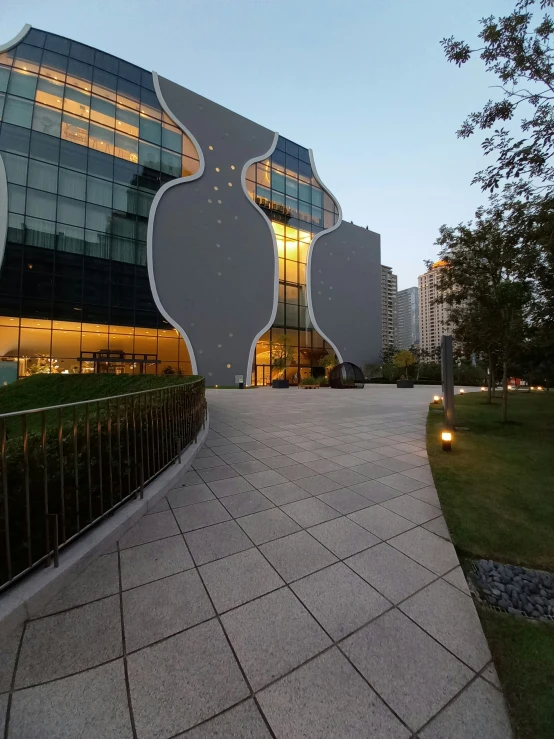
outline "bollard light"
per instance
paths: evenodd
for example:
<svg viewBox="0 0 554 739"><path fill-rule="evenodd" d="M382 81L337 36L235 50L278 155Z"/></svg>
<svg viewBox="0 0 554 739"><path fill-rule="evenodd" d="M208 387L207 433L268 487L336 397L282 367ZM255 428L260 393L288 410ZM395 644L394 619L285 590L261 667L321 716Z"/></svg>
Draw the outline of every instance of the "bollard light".
<svg viewBox="0 0 554 739"><path fill-rule="evenodd" d="M451 451L452 435L452 433L448 431L444 431L441 433L442 447L443 451Z"/></svg>
<svg viewBox="0 0 554 739"><path fill-rule="evenodd" d="M487 388L486 387L482 387L480 388L481 392L486 392Z"/></svg>
<svg viewBox="0 0 554 739"><path fill-rule="evenodd" d="M461 395L465 394L465 390L463 389L464 388L460 389L460 395Z"/></svg>
<svg viewBox="0 0 554 739"><path fill-rule="evenodd" d="M539 391L543 391L543 387L542 386L538 386L537 388Z"/></svg>
<svg viewBox="0 0 554 739"><path fill-rule="evenodd" d="M215 385L215 388L218 388L218 385Z"/></svg>
<svg viewBox="0 0 554 739"><path fill-rule="evenodd" d="M532 385L530 389L532 390L534 390L537 389L533 386Z"/></svg>
<svg viewBox="0 0 554 739"><path fill-rule="evenodd" d="M440 400L440 397L438 395L434 395L433 398L433 402L434 404L438 404Z"/></svg>

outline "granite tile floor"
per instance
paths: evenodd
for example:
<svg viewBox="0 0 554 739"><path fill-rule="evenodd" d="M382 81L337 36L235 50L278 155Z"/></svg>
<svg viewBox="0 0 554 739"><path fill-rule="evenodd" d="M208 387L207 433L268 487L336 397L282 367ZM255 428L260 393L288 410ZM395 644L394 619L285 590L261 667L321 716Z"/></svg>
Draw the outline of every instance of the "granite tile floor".
<svg viewBox="0 0 554 739"><path fill-rule="evenodd" d="M494 666L441 512L425 452L425 421L432 388L405 390L375 385L362 390L305 392L298 389L209 390L210 430L206 444L177 488L118 542L117 551L99 558L37 617L0 644L0 725L4 722L6 739L175 739L270 739L428 739L509 739L512 734Z"/></svg>

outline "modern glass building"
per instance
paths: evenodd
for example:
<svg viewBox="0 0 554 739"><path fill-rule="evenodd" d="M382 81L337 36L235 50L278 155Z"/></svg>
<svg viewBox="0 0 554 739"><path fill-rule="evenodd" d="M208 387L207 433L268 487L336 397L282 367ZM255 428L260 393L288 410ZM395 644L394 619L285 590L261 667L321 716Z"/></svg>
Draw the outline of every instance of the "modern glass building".
<svg viewBox="0 0 554 739"><path fill-rule="evenodd" d="M221 380L217 370L204 372L187 328L164 310L148 266L148 228L154 217L152 203L157 193L169 183L206 178L206 162L214 147L201 146L183 120L165 105L156 75L106 53L59 36L28 27L0 53L0 153L7 181L7 203L0 204L7 212L7 233L0 273L0 382L39 372L108 372L119 373L202 372L210 385ZM267 384L278 374L294 382L311 371L331 348L342 352L316 329L310 303L308 264L315 237L337 228L341 209L318 180L309 150L277 135L269 156L231 166L250 198L271 222L277 251L276 298L272 323L257 336L251 362L221 364L229 376L246 375L246 383ZM195 250L194 226L180 231L179 251ZM287 369L274 366L286 346Z"/></svg>

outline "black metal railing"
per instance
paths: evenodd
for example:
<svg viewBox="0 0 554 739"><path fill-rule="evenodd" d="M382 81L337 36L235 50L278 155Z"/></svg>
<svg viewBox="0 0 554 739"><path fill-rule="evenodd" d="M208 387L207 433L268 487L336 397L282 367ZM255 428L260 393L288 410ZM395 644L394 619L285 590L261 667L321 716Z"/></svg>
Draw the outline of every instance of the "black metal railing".
<svg viewBox="0 0 554 739"><path fill-rule="evenodd" d="M196 437L205 424L206 408L204 379L193 382L105 398L0 415L0 591L34 567L57 562L59 550L130 498L143 495L144 486L180 457L182 452Z"/></svg>

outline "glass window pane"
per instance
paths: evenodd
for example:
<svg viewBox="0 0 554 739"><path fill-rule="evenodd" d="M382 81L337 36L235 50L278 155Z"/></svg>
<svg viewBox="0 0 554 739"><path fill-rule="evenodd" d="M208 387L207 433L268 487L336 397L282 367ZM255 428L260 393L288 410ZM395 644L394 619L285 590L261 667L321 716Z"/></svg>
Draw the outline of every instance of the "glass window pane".
<svg viewBox="0 0 554 739"><path fill-rule="evenodd" d="M137 137L139 133L139 114L128 108L118 105L116 111L116 130Z"/></svg>
<svg viewBox="0 0 554 739"><path fill-rule="evenodd" d="M91 122L89 131L89 148L91 148L109 155L113 155L115 150L114 139L114 130Z"/></svg>
<svg viewBox="0 0 554 739"><path fill-rule="evenodd" d="M30 131L24 129L16 125L9 125L5 120L0 128L0 150L15 153L28 155L30 142Z"/></svg>
<svg viewBox="0 0 554 739"><path fill-rule="evenodd" d="M71 84L90 93L92 85L92 79L93 67L90 65L74 59L69 59L67 71L67 76L66 81Z"/></svg>
<svg viewBox="0 0 554 739"><path fill-rule="evenodd" d="M331 228L335 223L335 214L330 212L326 210L324 212L323 210L324 216L324 223L323 221L324 228Z"/></svg>
<svg viewBox="0 0 554 739"><path fill-rule="evenodd" d="M180 130L169 126L168 124L163 124L162 133L162 146L177 152L181 154L182 148L182 143L183 137Z"/></svg>
<svg viewBox="0 0 554 739"><path fill-rule="evenodd" d="M90 94L88 94L82 90L66 85L65 91L64 104L63 103L64 110L73 115L85 118L89 118L90 114Z"/></svg>
<svg viewBox="0 0 554 739"><path fill-rule="evenodd" d="M60 136L61 122L61 112L54 109L37 103L34 107L34 112L32 124L32 128L47 135L58 137Z"/></svg>
<svg viewBox="0 0 554 739"><path fill-rule="evenodd" d="M114 213L111 219L111 231L114 235L132 239L135 237L136 223L135 219L119 213Z"/></svg>
<svg viewBox="0 0 554 739"><path fill-rule="evenodd" d="M86 175L73 171L60 168L59 173L59 193L61 195L81 200L85 200L86 186ZM58 220L60 220L59 213L58 215Z"/></svg>
<svg viewBox="0 0 554 739"><path fill-rule="evenodd" d="M117 100L124 105L137 110L139 109L140 93L140 87L137 85L127 80L120 77L118 80Z"/></svg>
<svg viewBox="0 0 554 739"><path fill-rule="evenodd" d="M140 111L157 120L161 120L162 116L162 112L155 93L149 89L142 87L141 90L141 100Z"/></svg>
<svg viewBox="0 0 554 739"><path fill-rule="evenodd" d="M113 191L113 208L118 211L136 214L136 207L137 191L131 188L114 184Z"/></svg>
<svg viewBox="0 0 554 739"><path fill-rule="evenodd" d="M32 189L28 189L26 211L27 215L38 218L52 220L56 220L56 196L53 194Z"/></svg>
<svg viewBox="0 0 554 739"><path fill-rule="evenodd" d="M117 75L119 65L118 60L110 55L100 51L96 50L95 53L95 60L94 62L95 66L107 71L114 75Z"/></svg>
<svg viewBox="0 0 554 739"><path fill-rule="evenodd" d="M93 93L102 97L115 101L116 97L117 81L117 77L102 69L95 67L93 74Z"/></svg>
<svg viewBox="0 0 554 739"><path fill-rule="evenodd" d="M299 199L307 203L311 203L311 187L307 184L300 182L299 185Z"/></svg>
<svg viewBox="0 0 554 739"><path fill-rule="evenodd" d="M61 130L62 138L83 146L88 146L88 129L89 125L88 121L82 118L76 118L64 112L62 120L62 126Z"/></svg>
<svg viewBox="0 0 554 739"><path fill-rule="evenodd" d="M132 162L138 162L138 140L130 136L125 135L121 133L120 134L116 128L115 141L115 156L125 159Z"/></svg>
<svg viewBox="0 0 554 739"><path fill-rule="evenodd" d="M181 176L181 156L172 152L162 149L161 154L161 171L174 177L178 177Z"/></svg>
<svg viewBox="0 0 554 739"><path fill-rule="evenodd" d="M287 282L298 283L298 265L295 261L286 260L286 278Z"/></svg>
<svg viewBox="0 0 554 739"><path fill-rule="evenodd" d="M57 227L57 242L56 247L57 251L69 252L79 254L84 254L84 229L61 223L59 223Z"/></svg>
<svg viewBox="0 0 554 739"><path fill-rule="evenodd" d="M285 326L285 305L282 303L278 303L277 310L275 318L274 325L281 326Z"/></svg>
<svg viewBox="0 0 554 739"><path fill-rule="evenodd" d="M59 197L58 201L57 218L60 222L80 227L83 227L85 222L85 206L84 202L63 197Z"/></svg>
<svg viewBox="0 0 554 739"><path fill-rule="evenodd" d="M116 107L114 103L99 97L93 96L91 100L91 105L90 116L91 120L99 123L109 128L115 128L115 119Z"/></svg>
<svg viewBox="0 0 554 739"><path fill-rule="evenodd" d="M37 47L43 48L45 43L46 37L45 33L36 29L32 28L25 37L25 42L33 45Z"/></svg>
<svg viewBox="0 0 554 739"><path fill-rule="evenodd" d="M65 81L65 74L67 66L67 58L63 56L50 51L44 51L42 61L40 75L51 78L60 81Z"/></svg>
<svg viewBox="0 0 554 739"><path fill-rule="evenodd" d="M14 67L31 72L38 73L42 54L42 50L36 47L31 46L25 43L22 43L17 46L17 51L14 63Z"/></svg>
<svg viewBox="0 0 554 739"><path fill-rule="evenodd" d="M302 263L298 263L298 283L302 285L306 285L306 265Z"/></svg>
<svg viewBox="0 0 554 739"><path fill-rule="evenodd" d="M70 48L70 42L69 40L53 34L48 34L45 43L45 48L61 54L68 55Z"/></svg>
<svg viewBox="0 0 554 739"><path fill-rule="evenodd" d="M25 220L25 244L45 248L54 249L55 243L55 226L54 222L31 218L27 216Z"/></svg>
<svg viewBox="0 0 554 739"><path fill-rule="evenodd" d="M27 173L28 159L24 157L7 153L3 153L2 156L5 166L7 178L8 182L25 186L27 178Z"/></svg>
<svg viewBox="0 0 554 739"><path fill-rule="evenodd" d="M83 45L76 42L71 43L70 57L81 61L86 63L90 65L94 64L94 51L92 48Z"/></svg>
<svg viewBox="0 0 554 739"><path fill-rule="evenodd" d="M9 211L13 213L25 214L25 187L9 184L8 187L8 201Z"/></svg>
<svg viewBox="0 0 554 739"><path fill-rule="evenodd" d="M17 70L14 68L11 73L8 88L8 93L29 99L34 99L37 82L37 75L21 70Z"/></svg>
<svg viewBox="0 0 554 739"><path fill-rule="evenodd" d="M60 165L65 167L83 172L86 172L87 168L87 151L81 147L66 141L60 141Z"/></svg>
<svg viewBox="0 0 554 739"><path fill-rule="evenodd" d="M183 154L194 159L198 160L199 156L197 151L193 143L188 137L183 134L182 137L182 150Z"/></svg>
<svg viewBox="0 0 554 739"><path fill-rule="evenodd" d="M299 288L295 286L287 285L286 288L286 303L297 304L298 302L299 292Z"/></svg>
<svg viewBox="0 0 554 739"><path fill-rule="evenodd" d="M103 208L92 204L87 204L86 213L86 225L87 229L93 229L96 231L109 231L110 227L110 222L112 213L110 209Z"/></svg>
<svg viewBox="0 0 554 739"><path fill-rule="evenodd" d="M161 163L160 158L160 150L159 148L139 140L139 164L140 164L154 170L159 171Z"/></svg>
<svg viewBox="0 0 554 739"><path fill-rule="evenodd" d="M286 198L286 206L289 213L293 218L298 218L298 201L294 198L287 195Z"/></svg>
<svg viewBox="0 0 554 739"><path fill-rule="evenodd" d="M273 153L271 157L272 167L278 171L283 173L285 170L285 165L286 159L284 153L276 149Z"/></svg>
<svg viewBox="0 0 554 739"><path fill-rule="evenodd" d="M114 158L101 152L98 152L92 149L88 149L88 166L87 170L90 175L101 177L112 180L113 179L114 163Z"/></svg>
<svg viewBox="0 0 554 739"><path fill-rule="evenodd" d="M150 209L153 199L153 194L146 192L138 191L137 196L137 215L148 218Z"/></svg>
<svg viewBox="0 0 554 739"><path fill-rule="evenodd" d="M286 140L286 152L287 154L297 158L299 153L299 149L298 145L294 143L289 140Z"/></svg>
<svg viewBox="0 0 554 739"><path fill-rule="evenodd" d="M312 172L311 166L305 162L299 161L298 166L299 178L307 182L311 182Z"/></svg>
<svg viewBox="0 0 554 739"><path fill-rule="evenodd" d="M87 230L85 233L85 254L89 256L93 256L105 259L109 259L110 255L110 251L111 237L107 234Z"/></svg>
<svg viewBox="0 0 554 739"><path fill-rule="evenodd" d="M276 146L276 149L285 152L286 148L286 141L283 136L279 136L278 139Z"/></svg>
<svg viewBox="0 0 554 739"><path fill-rule="evenodd" d="M10 72L8 68L0 66L0 92L6 92L7 88Z"/></svg>
<svg viewBox="0 0 554 739"><path fill-rule="evenodd" d="M298 181L289 177L286 177L286 191L287 195L290 195L294 197L298 197Z"/></svg>
<svg viewBox="0 0 554 739"><path fill-rule="evenodd" d="M271 184L273 189L281 192L285 191L285 176L279 173L274 170L271 170Z"/></svg>
<svg viewBox="0 0 554 739"><path fill-rule="evenodd" d="M285 277L285 261L283 258L279 258L279 280L284 281Z"/></svg>
<svg viewBox="0 0 554 739"><path fill-rule="evenodd" d="M312 222L317 225L322 226L323 226L323 213L322 209L314 206L312 206Z"/></svg>
<svg viewBox="0 0 554 739"><path fill-rule="evenodd" d="M286 304L286 323L287 327L291 327L295 328L298 327L298 307L295 305Z"/></svg>
<svg viewBox="0 0 554 739"><path fill-rule="evenodd" d="M182 160L182 167L181 174L183 177L192 175L198 171L199 167L199 161L183 155Z"/></svg>
<svg viewBox="0 0 554 739"><path fill-rule="evenodd" d="M111 259L120 262L131 263L132 265L135 261L135 241L114 235L112 239Z"/></svg>
<svg viewBox="0 0 554 739"><path fill-rule="evenodd" d="M33 111L33 104L31 100L26 100L8 95L6 98L3 115L3 122L12 124L26 128L30 128L31 126Z"/></svg>
<svg viewBox="0 0 554 739"><path fill-rule="evenodd" d="M52 193L57 193L58 168L53 165L31 159L29 160L28 181L27 186Z"/></svg>
<svg viewBox="0 0 554 739"><path fill-rule="evenodd" d="M106 180L96 178L88 176L87 181L87 201L96 204L112 208L112 183Z"/></svg>
<svg viewBox="0 0 554 739"><path fill-rule="evenodd" d="M154 144L161 145L161 123L141 115L140 118L140 129L139 134L140 138Z"/></svg>
<svg viewBox="0 0 554 739"><path fill-rule="evenodd" d="M35 99L36 101L54 108L61 109L62 107L65 88L63 82L58 81L51 79L47 79L40 77L38 81Z"/></svg>
<svg viewBox="0 0 554 739"><path fill-rule="evenodd" d="M37 159L55 164L58 164L59 158L60 141L59 139L37 131L33 131L31 138L30 155L32 159Z"/></svg>
<svg viewBox="0 0 554 739"><path fill-rule="evenodd" d="M23 216L19 214L8 214L8 241L15 243L23 243L25 230L24 225L25 221Z"/></svg>

